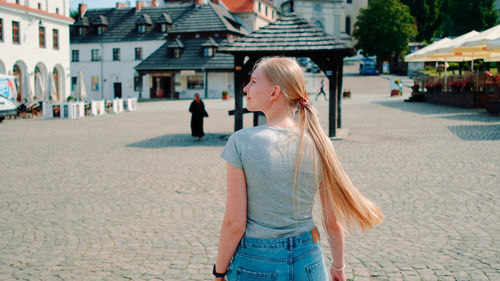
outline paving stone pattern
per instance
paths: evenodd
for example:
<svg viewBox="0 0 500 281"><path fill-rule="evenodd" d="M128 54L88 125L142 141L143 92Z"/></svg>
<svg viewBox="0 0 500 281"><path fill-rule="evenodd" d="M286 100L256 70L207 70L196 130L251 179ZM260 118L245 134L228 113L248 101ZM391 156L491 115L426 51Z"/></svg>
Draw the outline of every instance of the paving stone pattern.
<svg viewBox="0 0 500 281"><path fill-rule="evenodd" d="M212 280L210 273L216 255L219 229L224 210L225 180L225 163L219 156L232 129L233 119L226 114L233 105L232 101L205 100L210 115L205 124L207 135L200 143L192 141L189 130L188 101L171 101L140 103L136 112L72 120L5 120L0 126L0 251L0 280ZM382 225L364 234L353 232L346 237L347 277L354 280L500 280L500 169L500 117L489 115L480 109L462 109L422 103L405 103L408 93L406 87L404 97L389 98L389 82L381 77L360 77L347 71L343 87L352 90L352 98L343 102L343 127L349 129L347 138L334 143L343 165L357 187L383 209L387 219ZM314 103L326 128L327 102L320 99ZM323 233L322 246L327 259L329 252ZM244 127L251 126L252 118L247 114Z"/></svg>

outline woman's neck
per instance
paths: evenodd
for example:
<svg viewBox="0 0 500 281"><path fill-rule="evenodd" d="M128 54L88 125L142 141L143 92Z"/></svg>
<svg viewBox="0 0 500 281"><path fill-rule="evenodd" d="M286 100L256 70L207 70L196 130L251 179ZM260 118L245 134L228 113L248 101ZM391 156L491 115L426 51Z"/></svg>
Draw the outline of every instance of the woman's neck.
<svg viewBox="0 0 500 281"><path fill-rule="evenodd" d="M264 112L267 121L266 124L267 126L283 128L294 128L296 124L294 119L292 110L290 109L288 105L283 105L285 104L280 105L276 104L276 106L272 107L266 112Z"/></svg>

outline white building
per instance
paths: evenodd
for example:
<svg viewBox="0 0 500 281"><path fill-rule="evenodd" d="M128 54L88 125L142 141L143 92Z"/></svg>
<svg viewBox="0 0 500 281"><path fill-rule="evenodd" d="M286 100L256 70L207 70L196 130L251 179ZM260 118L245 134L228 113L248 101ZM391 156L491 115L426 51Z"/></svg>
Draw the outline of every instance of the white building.
<svg viewBox="0 0 500 281"><path fill-rule="evenodd" d="M275 21L278 17L276 9L271 0L241 0L237 1L231 0L220 0L216 1L212 1L224 5L232 13L241 19L244 25L251 31L257 30L261 27L268 25L270 23Z"/></svg>
<svg viewBox="0 0 500 281"><path fill-rule="evenodd" d="M232 56L225 54L216 54L217 44L223 40L244 34L244 30L228 11L215 3L198 1L191 2L181 1L169 1L158 5L154 0L146 7L143 1L137 1L134 9L120 3L113 8L86 10L86 5L80 5L78 18L72 26L71 37L71 68L72 84L76 84L78 73L82 71L87 91L88 99L106 99L136 97L145 99L154 98L190 98L196 92L206 97L219 96L223 90L232 90ZM175 43L177 39L181 40L183 45L175 56L166 52L171 42ZM214 38L203 46L194 46L193 44L204 44L210 36Z"/></svg>
<svg viewBox="0 0 500 281"><path fill-rule="evenodd" d="M327 33L339 38L352 47L355 43L352 34L356 20L360 13L360 8L367 8L369 0L297 0L291 1L275 0L276 6L281 5L281 10L288 13L291 9L291 4L293 1L293 11L298 15L304 18L310 22L324 28Z"/></svg>
<svg viewBox="0 0 500 281"><path fill-rule="evenodd" d="M18 93L17 101L23 101L35 96L37 100L48 98L51 84L55 87L57 100L64 100L70 93L69 75L70 71L69 53L69 25L73 23L73 19L69 17L69 0L8 0L0 1L0 73L9 74L15 76ZM54 82L51 81L50 76L54 77Z"/></svg>

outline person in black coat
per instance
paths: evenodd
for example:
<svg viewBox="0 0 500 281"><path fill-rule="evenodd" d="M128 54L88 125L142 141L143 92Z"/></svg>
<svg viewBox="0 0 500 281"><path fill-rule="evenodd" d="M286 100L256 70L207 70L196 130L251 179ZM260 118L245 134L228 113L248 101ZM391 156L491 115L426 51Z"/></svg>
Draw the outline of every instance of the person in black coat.
<svg viewBox="0 0 500 281"><path fill-rule="evenodd" d="M200 98L199 94L195 94L194 99L191 104L189 110L192 114L191 121L191 126L192 136L195 137L196 141L198 141L205 135L203 129L203 119L204 117L208 117L208 113L206 112L205 107L203 102Z"/></svg>

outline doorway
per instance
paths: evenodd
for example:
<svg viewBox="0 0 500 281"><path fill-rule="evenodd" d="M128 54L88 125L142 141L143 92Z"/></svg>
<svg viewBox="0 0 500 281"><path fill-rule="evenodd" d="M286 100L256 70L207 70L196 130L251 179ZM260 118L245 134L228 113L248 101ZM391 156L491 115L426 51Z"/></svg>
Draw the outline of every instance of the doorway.
<svg viewBox="0 0 500 281"><path fill-rule="evenodd" d="M173 89L172 85L171 80L172 77L166 76L154 76L152 80L153 84L151 89L150 96L152 98L173 98Z"/></svg>
<svg viewBox="0 0 500 281"><path fill-rule="evenodd" d="M122 87L121 82L116 82L113 84L114 94L114 98L122 98Z"/></svg>

